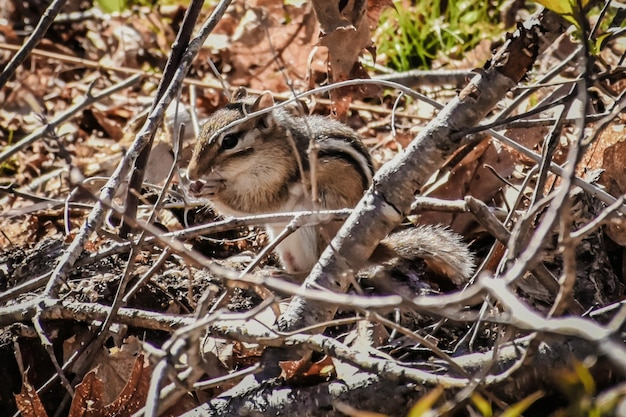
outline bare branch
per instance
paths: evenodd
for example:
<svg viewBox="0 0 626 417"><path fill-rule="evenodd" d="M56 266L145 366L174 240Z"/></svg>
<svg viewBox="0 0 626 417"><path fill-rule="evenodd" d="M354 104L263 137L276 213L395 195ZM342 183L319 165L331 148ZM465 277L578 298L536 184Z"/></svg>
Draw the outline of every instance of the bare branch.
<svg viewBox="0 0 626 417"><path fill-rule="evenodd" d="M452 134L476 125L493 107L523 76L539 50L538 38L548 42L562 32L559 18L549 13L545 13L525 27L521 27L494 58L492 65L484 74L475 77L467 87L439 113L438 117L431 122L410 145L406 152L397 156L392 162L385 165L376 175L373 184L322 256L305 282L306 287L319 287L332 289L336 292L345 291L349 282L344 276L347 260L355 265L361 265L369 258L377 243L398 224L409 209L414 194L453 151L460 146L460 141L454 142L449 138ZM334 315L336 309L298 297L294 299L280 320L280 329L291 330L326 320ZM541 28L547 28L548 33L541 33Z"/></svg>
<svg viewBox="0 0 626 417"><path fill-rule="evenodd" d="M17 69L44 36L47 31L54 21L55 18L65 4L66 0L54 0L47 8L32 34L25 43L6 66L0 75L0 89L2 88Z"/></svg>

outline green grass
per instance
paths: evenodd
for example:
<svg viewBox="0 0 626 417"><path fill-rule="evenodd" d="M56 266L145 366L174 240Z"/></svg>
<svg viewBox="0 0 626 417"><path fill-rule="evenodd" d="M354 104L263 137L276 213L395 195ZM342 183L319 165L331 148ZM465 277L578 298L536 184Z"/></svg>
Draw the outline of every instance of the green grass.
<svg viewBox="0 0 626 417"><path fill-rule="evenodd" d="M106 13L121 12L130 9L135 6L154 7L160 5L173 5L178 4L187 7L189 2L185 0L95 0L95 4L103 11ZM213 3L213 1L207 1L204 3Z"/></svg>
<svg viewBox="0 0 626 417"><path fill-rule="evenodd" d="M499 23L499 0L495 3L478 1L415 0L409 6L407 2L395 1L396 10L388 8L381 17L379 27L375 34L378 55L383 57L389 67L399 71L422 68L429 68L431 63L440 53L458 56L471 49L481 40L501 33L502 28Z"/></svg>
<svg viewBox="0 0 626 417"><path fill-rule="evenodd" d="M108 13L119 12L124 10L128 7L126 0L96 0L95 3L103 12Z"/></svg>

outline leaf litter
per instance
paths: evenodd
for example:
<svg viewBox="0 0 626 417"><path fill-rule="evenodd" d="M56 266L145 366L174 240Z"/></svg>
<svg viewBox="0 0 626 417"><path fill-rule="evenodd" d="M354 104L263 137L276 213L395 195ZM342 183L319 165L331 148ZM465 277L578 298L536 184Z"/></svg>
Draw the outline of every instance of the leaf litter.
<svg viewBox="0 0 626 417"><path fill-rule="evenodd" d="M2 289L7 290L26 282L34 271L45 275L65 247L62 236L82 225L94 201L87 195L70 195L66 154L80 171L95 178L86 186L95 194L115 168L135 134L132 130L151 102L182 16L182 7L164 6L151 9L135 8L114 16L103 16L54 25L36 49L0 93L0 144L10 146L70 109L90 91L101 91L139 71L145 75L141 82L81 110L55 131L0 164L3 192L0 196L1 266ZM203 119L226 101L209 63L209 58L230 86L244 85L254 91L287 93L292 89L300 91L330 80L339 81L366 74L358 58L370 44L369 32L378 17L357 9L352 16L330 16L320 41L317 37L320 29L310 4L286 4L273 0L235 3L211 35L191 71L195 101L191 103L191 83L184 89L180 100ZM167 332L120 326L110 348L105 346L77 388L68 415L133 415L144 403L152 370L141 353L139 338L157 346L167 339ZM393 122L403 128L396 137L388 131L396 95L370 88L335 90L331 106L324 100L313 101L311 110L344 118L365 136L376 160L384 163L406 144L402 137L410 138L425 125L415 114L431 114L430 107L408 100L400 104ZM498 206L510 204L504 191L510 182L518 187L534 162L486 137L460 158L437 174L446 179L430 189L427 195L455 201L469 195ZM167 262L167 273L162 270L128 302L128 307L190 315L206 290L221 283L172 255ZM25 415L42 415L65 394L59 385L41 395L34 392L51 375L34 356L33 341L15 337L32 370L18 373L5 383L19 395L1 406L17 408ZM67 298L93 303L110 303L125 264L121 253L78 267L69 278ZM613 195L624 195L622 152L623 120L618 119L585 154L587 170L603 169L599 182ZM256 251L266 242L262 232L249 225L194 242L202 251L225 259L244 250ZM259 346L208 338L206 356L213 356L217 371L209 375L214 378L257 361L261 353ZM44 6L34 3L23 9L6 0L0 4L0 42L15 46L39 19ZM64 347L63 362L79 349L99 323L49 325L48 332ZM206 208L188 214L177 198L170 199L167 214L157 220L169 232L183 230L189 221L198 223L214 217ZM419 215L422 222L449 224L453 229L480 242L483 232L468 215L427 212ZM325 380L336 372L326 355L309 363L289 362L281 365L288 379L299 373ZM158 188L167 173L163 168L172 162L171 133L162 131L152 157L163 164L147 177L147 188ZM533 151L541 152L546 131L545 127L509 130L506 134ZM92 255L108 250L115 227L114 218L90 243L86 251ZM240 289L231 298L230 310L246 310L256 303L253 293ZM149 252L136 259L135 281L151 266L156 254ZM626 245L621 224L607 224L607 234L615 244ZM406 312L401 324L426 326L436 321ZM399 343L385 348L408 358L421 358L419 353ZM454 95L454 89L436 87L423 91L444 101ZM465 329L444 330L439 336L450 348ZM359 99L376 95L383 113L369 112ZM607 291L598 284L584 295L607 303ZM198 402L185 396L171 415L178 415ZM85 2L71 2L64 12L86 13ZM475 55L447 64L474 67ZM236 258L217 261L234 269L243 267ZM329 69L326 60L335 56L348 59ZM623 90L623 80L607 81L617 94ZM389 4L369 2L366 10L376 12ZM14 54L0 45L0 57L4 63ZM32 296L23 293L8 301L7 306ZM182 158L188 157L191 139L187 138ZM109 367L112 363L124 363L122 373ZM213 396L232 385L225 383L211 392ZM13 347L1 354L13 360ZM545 99L539 91L528 102ZM562 143L557 152L566 153L567 143ZM333 330L339 335L344 329L339 326ZM571 45L563 42L563 54ZM268 270L277 263L270 258ZM35 269L35 256L42 265ZM144 203L152 203L148 194ZM487 331L481 337L489 341Z"/></svg>

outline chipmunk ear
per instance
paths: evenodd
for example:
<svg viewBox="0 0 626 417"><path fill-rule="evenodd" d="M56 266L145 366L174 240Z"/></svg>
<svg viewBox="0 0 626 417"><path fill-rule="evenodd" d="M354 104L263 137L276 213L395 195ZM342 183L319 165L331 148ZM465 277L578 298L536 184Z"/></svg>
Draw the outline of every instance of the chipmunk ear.
<svg viewBox="0 0 626 417"><path fill-rule="evenodd" d="M310 111L305 101L297 101L287 105L282 108L293 117L302 117L308 115L310 115Z"/></svg>
<svg viewBox="0 0 626 417"><path fill-rule="evenodd" d="M255 112L267 109L271 107L275 104L273 97L270 92L263 92L255 101L252 106L251 110ZM257 126L263 131L271 130L276 126L276 122L272 113L268 112L258 117Z"/></svg>
<svg viewBox="0 0 626 417"><path fill-rule="evenodd" d="M255 100L255 101L252 107L252 109L254 112L266 109L270 107L274 106L275 103L272 95L271 92L267 91L263 93Z"/></svg>
<svg viewBox="0 0 626 417"><path fill-rule="evenodd" d="M230 100L231 103L237 102L242 100L246 98L247 96L247 89L244 87L238 87L233 93Z"/></svg>

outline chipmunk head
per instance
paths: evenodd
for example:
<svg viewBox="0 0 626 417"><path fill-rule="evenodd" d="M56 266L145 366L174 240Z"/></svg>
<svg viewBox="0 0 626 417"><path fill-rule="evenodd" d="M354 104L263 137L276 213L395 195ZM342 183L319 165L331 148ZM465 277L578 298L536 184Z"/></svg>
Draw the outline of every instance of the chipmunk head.
<svg viewBox="0 0 626 417"><path fill-rule="evenodd" d="M189 189L194 196L207 198L223 213L246 213L265 212L276 207L286 191L286 185L289 178L294 176L295 164L292 147L286 140L285 129L281 124L282 111L270 110L274 105L274 101L270 93L265 93L255 98L248 98L245 89L240 89L233 96L230 103L213 114L204 125L196 142L187 171L187 176L191 182ZM265 113L250 117L250 115L267 109Z"/></svg>
<svg viewBox="0 0 626 417"><path fill-rule="evenodd" d="M213 114L204 125L197 139L187 171L188 178L194 182L224 164L231 168L237 160L242 160L245 167L245 160L253 150L255 145L265 132L272 129L274 122L270 113L267 113L247 119L248 115L268 108L275 105L271 94L265 93L253 100L248 98L245 89L239 89L233 96L230 103Z"/></svg>

